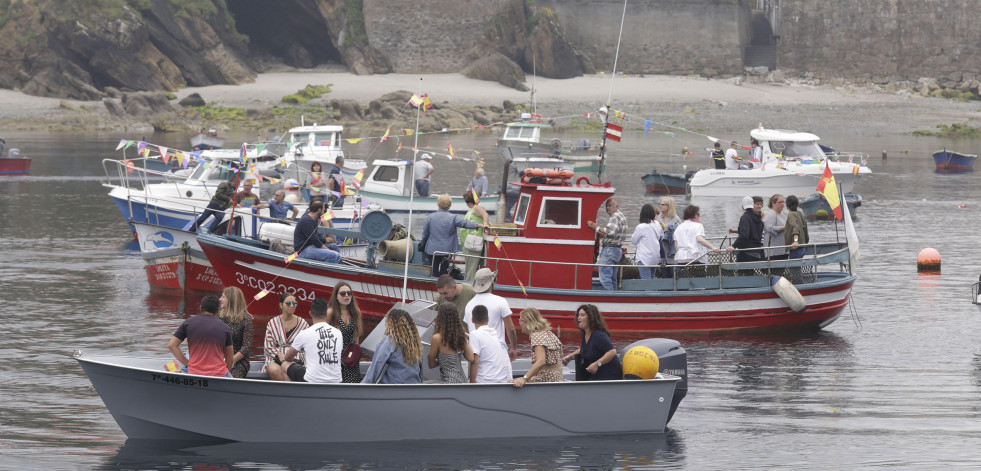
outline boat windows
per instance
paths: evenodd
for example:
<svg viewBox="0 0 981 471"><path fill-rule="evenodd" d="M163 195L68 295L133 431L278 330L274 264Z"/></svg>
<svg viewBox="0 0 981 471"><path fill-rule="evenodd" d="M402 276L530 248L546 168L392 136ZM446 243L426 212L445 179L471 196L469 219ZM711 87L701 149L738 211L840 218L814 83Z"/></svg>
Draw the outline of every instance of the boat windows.
<svg viewBox="0 0 981 471"><path fill-rule="evenodd" d="M770 152L774 154L782 154L783 158L788 159L794 159L823 158L825 154L820 148L816 142L812 141L769 141Z"/></svg>
<svg viewBox="0 0 981 471"><path fill-rule="evenodd" d="M523 225L525 221L527 211L530 203L531 195L524 193L520 195L514 218L514 223L517 224Z"/></svg>
<svg viewBox="0 0 981 471"><path fill-rule="evenodd" d="M201 179L201 177L204 172L208 166L203 165L199 165L196 169L192 174L189 179L197 180Z"/></svg>
<svg viewBox="0 0 981 471"><path fill-rule="evenodd" d="M385 166L377 168L379 169L373 173L371 177L372 181L383 182L389 182L393 183L398 182L399 172L398 167L392 166Z"/></svg>
<svg viewBox="0 0 981 471"><path fill-rule="evenodd" d="M217 181L229 181L234 177L234 172L226 166L212 167L214 169L207 179Z"/></svg>
<svg viewBox="0 0 981 471"><path fill-rule="evenodd" d="M520 140L527 141L537 140L536 132L538 128L522 126L511 126L506 129L504 139Z"/></svg>
<svg viewBox="0 0 981 471"><path fill-rule="evenodd" d="M538 221L538 226L542 227L565 228L579 228L581 219L580 208L581 210L581 200L578 198L566 198L544 197L542 200L542 208L540 212L540 217Z"/></svg>
<svg viewBox="0 0 981 471"><path fill-rule="evenodd" d="M334 132L323 132L321 133L313 133L314 141L314 145L319 146L334 146Z"/></svg>

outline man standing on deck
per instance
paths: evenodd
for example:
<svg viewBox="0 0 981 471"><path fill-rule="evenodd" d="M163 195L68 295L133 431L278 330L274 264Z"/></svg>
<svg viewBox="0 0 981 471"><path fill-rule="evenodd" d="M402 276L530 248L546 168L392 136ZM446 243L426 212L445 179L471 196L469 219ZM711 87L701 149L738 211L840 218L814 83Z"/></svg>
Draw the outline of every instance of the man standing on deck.
<svg viewBox="0 0 981 471"><path fill-rule="evenodd" d="M605 207L609 217L608 223L604 229L593 221L588 221L587 225L602 236L602 248L597 259L600 281L605 290L617 290L618 284L617 279L618 269L613 266L619 263L623 255L622 246L626 236L627 222L625 217L618 207L618 202L613 198L609 198L606 203Z"/></svg>
<svg viewBox="0 0 981 471"><path fill-rule="evenodd" d="M229 371L233 365L234 353L230 328L216 316L220 306L219 298L214 295L206 295L201 302L201 314L193 316L183 321L168 343L168 348L178 362L184 366L184 371L191 374L225 377L231 377ZM179 345L186 339L188 343L188 355L186 358Z"/></svg>
<svg viewBox="0 0 981 471"><path fill-rule="evenodd" d="M414 176L415 180L415 186L417 191L421 197L428 197L430 193L430 179L434 169L433 165L429 162L433 157L427 153L423 153L415 164Z"/></svg>
<svg viewBox="0 0 981 471"><path fill-rule="evenodd" d="M740 169L740 165L738 161L741 160L738 156L737 147L737 143L733 141L730 148L726 151L725 156L726 169Z"/></svg>
<svg viewBox="0 0 981 471"><path fill-rule="evenodd" d="M437 306L446 303L455 305L462 319L465 315L467 306L469 302L476 294L472 286L468 284L459 283L451 276L447 274L439 275L436 286L438 294L435 300Z"/></svg>
<svg viewBox="0 0 981 471"><path fill-rule="evenodd" d="M491 292L496 277L496 273L487 268L480 268L474 276L473 289L476 294L467 304L465 309L464 320L470 332L474 332L477 327L472 317L476 306L484 306L488 314L487 324L497 335L502 345L507 345L506 351L511 361L516 360L516 344L517 336L515 326L511 319L512 312L506 299Z"/></svg>

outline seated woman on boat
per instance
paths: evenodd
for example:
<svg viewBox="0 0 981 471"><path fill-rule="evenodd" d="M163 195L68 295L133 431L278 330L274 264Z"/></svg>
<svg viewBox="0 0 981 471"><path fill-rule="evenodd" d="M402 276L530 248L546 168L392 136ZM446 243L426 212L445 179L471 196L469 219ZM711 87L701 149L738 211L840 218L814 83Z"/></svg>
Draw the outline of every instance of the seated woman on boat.
<svg viewBox="0 0 981 471"><path fill-rule="evenodd" d="M582 334L581 347L574 352L562 357L563 364L567 364L570 360L576 359L576 380L609 380L622 379L622 366L605 323L597 307L591 304L582 304L576 311L576 323Z"/></svg>
<svg viewBox="0 0 981 471"><path fill-rule="evenodd" d="M327 322L342 332L342 351L346 355L351 344L359 344L362 333L362 315L350 284L345 281L340 281L335 285L328 302L327 317ZM363 378L358 365L348 366L342 363L341 367L342 383L360 383Z"/></svg>
<svg viewBox="0 0 981 471"><path fill-rule="evenodd" d="M295 314L297 303L295 296L284 292L280 297L280 304L281 314L271 319L267 324L264 345L265 365L263 369L272 380L285 381L290 381L284 369L280 366L287 349L299 333L310 326L306 321Z"/></svg>
<svg viewBox="0 0 981 471"><path fill-rule="evenodd" d="M700 210L697 205L688 205L683 212L684 220L675 231L674 235L676 252L675 259L675 264L707 263L707 251L720 251L705 239L704 226L699 222Z"/></svg>
<svg viewBox="0 0 981 471"><path fill-rule="evenodd" d="M455 253L460 251L460 246L456 228L473 229L486 227L487 225L465 220L458 215L449 212L452 202L450 195L444 193L439 196L437 200L438 210L427 217L423 230L422 239L424 246L424 252L432 257L432 276L437 277L448 272L449 264L446 260L448 253Z"/></svg>
<svg viewBox="0 0 981 471"><path fill-rule="evenodd" d="M562 343L552 331L549 323L542 317L540 312L534 308L528 308L521 311L519 318L519 325L524 333L529 334L530 344L533 350L533 363L526 374L514 380L514 386L520 388L527 382L559 382L563 380L562 367Z"/></svg>
<svg viewBox="0 0 981 471"><path fill-rule="evenodd" d="M664 233L664 228L660 222L656 220L657 210L649 202L642 207L639 219L639 223L630 239L636 248L636 263L641 266L638 269L641 279L650 279L654 278L656 270L661 261L661 243Z"/></svg>
<svg viewBox="0 0 981 471"><path fill-rule="evenodd" d="M327 189L328 179L328 175L324 174L322 170L322 163L315 161L311 165L310 173L305 178L303 187L300 189L305 201L309 203L315 198L319 198L323 201L326 197L328 193Z"/></svg>
<svg viewBox="0 0 981 471"><path fill-rule="evenodd" d="M417 328L411 317L406 311L399 309L394 309L385 316L385 335L376 350L362 383L399 384L422 383L422 345Z"/></svg>
<svg viewBox="0 0 981 471"><path fill-rule="evenodd" d="M465 357L469 363L474 361L473 351L467 339L467 335L456 306L450 303L444 303L438 306L438 314L434 322L434 328L430 343L430 350L428 358L429 368L440 368L440 383L467 383L469 380L467 372L463 369L461 357Z"/></svg>
<svg viewBox="0 0 981 471"><path fill-rule="evenodd" d="M234 352L233 360L234 364L230 372L233 378L245 378L250 368L250 355L254 332L253 317L247 310L247 304L241 290L237 287L225 287L220 298L220 308L218 317L229 326L231 332Z"/></svg>

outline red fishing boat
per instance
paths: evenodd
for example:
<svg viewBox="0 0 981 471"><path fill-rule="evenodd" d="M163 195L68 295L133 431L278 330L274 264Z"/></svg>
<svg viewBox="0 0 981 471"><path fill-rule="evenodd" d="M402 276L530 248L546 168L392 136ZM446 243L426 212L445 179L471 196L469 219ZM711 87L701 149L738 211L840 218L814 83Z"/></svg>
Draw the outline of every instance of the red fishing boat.
<svg viewBox="0 0 981 471"><path fill-rule="evenodd" d="M521 189L511 223L490 228L484 234L486 253L484 264L498 273L494 293L506 298L515 314L528 307L536 307L553 323L574 329L572 314L583 303L597 304L611 330L645 332L681 331L698 332L765 330L817 330L833 322L846 307L856 276L840 267L850 266L849 247L843 243L809 245L804 259L734 263L726 253L713 254L709 265L698 268L676 266L670 278L623 279L617 291L604 291L595 278L597 245L594 232L586 225L616 190L609 184L591 184L583 177L574 183L568 178L524 178L516 185ZM434 300L436 280L423 264L411 264L404 280L405 264L375 259L374 253L367 256L368 263L328 264L299 258L288 262L283 254L269 250L259 241L237 237L200 234L197 242L224 283L239 286L250 300L265 291L254 304L256 312L276 312L279 292L295 293L302 306L297 312L306 312L314 297L327 297L337 280L350 282L366 315L381 318L402 295L404 281L406 300ZM361 224L375 235L363 234L368 241L379 242L387 236L391 221L382 213L368 213ZM789 290L798 292L807 306L795 313L785 288L776 289L771 283L779 274L793 282Z"/></svg>
<svg viewBox="0 0 981 471"><path fill-rule="evenodd" d="M29 173L31 163L31 159L22 156L19 149L11 148L6 156L0 156L0 175L25 175ZM2 155L3 147L3 139L0 137L0 155Z"/></svg>

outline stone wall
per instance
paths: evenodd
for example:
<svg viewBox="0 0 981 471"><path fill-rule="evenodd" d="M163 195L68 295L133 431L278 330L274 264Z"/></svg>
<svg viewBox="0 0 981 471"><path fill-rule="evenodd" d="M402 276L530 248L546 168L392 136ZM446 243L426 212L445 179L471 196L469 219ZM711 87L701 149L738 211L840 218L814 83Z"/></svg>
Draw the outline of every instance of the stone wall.
<svg viewBox="0 0 981 471"><path fill-rule="evenodd" d="M458 72L469 63L468 53L477 43L489 20L504 9L508 0L419 0L412 2L401 0L364 0L363 7L366 28L370 46L387 55L397 73L449 73Z"/></svg>
<svg viewBox="0 0 981 471"><path fill-rule="evenodd" d="M981 0L782 0L781 42L778 51L778 67L824 80L844 78L853 81L866 81L878 84L902 82L915 82L922 77L936 78L941 87L953 87L962 83L976 81L981 70L981 56L977 53L981 42Z"/></svg>
<svg viewBox="0 0 981 471"><path fill-rule="evenodd" d="M751 40L751 27L749 2L745 0L631 0L627 5L617 70L629 73L721 76L740 74L742 70L742 50ZM536 4L554 10L571 45L590 59L597 70L610 72L613 67L624 2L620 0L538 0Z"/></svg>

